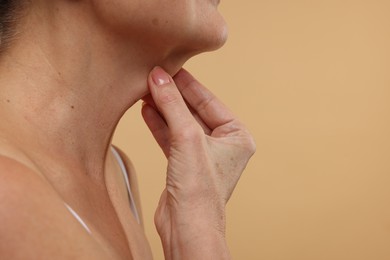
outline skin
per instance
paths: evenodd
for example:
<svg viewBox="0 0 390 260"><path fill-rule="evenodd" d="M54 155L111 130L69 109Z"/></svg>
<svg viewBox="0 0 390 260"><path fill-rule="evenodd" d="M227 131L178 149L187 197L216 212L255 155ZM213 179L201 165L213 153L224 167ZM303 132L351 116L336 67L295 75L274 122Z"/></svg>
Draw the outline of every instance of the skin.
<svg viewBox="0 0 390 260"><path fill-rule="evenodd" d="M3 122L0 126L0 249L0 259L152 259L151 252L141 226L137 224L129 208L129 202L119 166L109 151L114 130L121 116L142 97L145 101L142 112L146 123L168 158L167 184L156 212L155 223L161 237L166 259L228 259L229 255L224 236L225 222L225 206L244 168L255 148L253 139L245 128L220 101L181 68L186 60L198 53L219 48L226 41L226 25L217 10L217 1L195 0L172 1L110 0L36 0L27 5L25 12L17 26L18 36L0 59L0 115ZM63 205L67 202L81 217L93 232L91 237ZM137 190L135 175L130 161L123 154L133 187Z"/></svg>

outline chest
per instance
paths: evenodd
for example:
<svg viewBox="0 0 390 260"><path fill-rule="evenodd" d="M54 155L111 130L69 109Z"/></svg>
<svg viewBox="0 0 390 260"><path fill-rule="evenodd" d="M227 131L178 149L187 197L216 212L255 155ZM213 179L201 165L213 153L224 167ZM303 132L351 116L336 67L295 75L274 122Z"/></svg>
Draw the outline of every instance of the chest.
<svg viewBox="0 0 390 260"><path fill-rule="evenodd" d="M128 191L124 182L123 181L118 183L112 182L112 188L110 188L111 183L107 183L109 197L113 208L116 214L119 225L122 230L130 252L133 259L152 259L152 255L149 244L145 236L143 228L139 222L137 214L139 210L139 205L136 205L133 199L129 196ZM136 209L136 212L133 210Z"/></svg>
<svg viewBox="0 0 390 260"><path fill-rule="evenodd" d="M139 208L129 195L128 188L121 169L115 166L107 170L106 185L101 190L94 188L90 188L90 190L83 200L83 204L78 207L75 211L81 214L74 217L80 217L90 231L91 235L91 239L96 240L112 259L152 259L152 256L149 244L144 234L144 230L137 220L134 210L131 208Z"/></svg>

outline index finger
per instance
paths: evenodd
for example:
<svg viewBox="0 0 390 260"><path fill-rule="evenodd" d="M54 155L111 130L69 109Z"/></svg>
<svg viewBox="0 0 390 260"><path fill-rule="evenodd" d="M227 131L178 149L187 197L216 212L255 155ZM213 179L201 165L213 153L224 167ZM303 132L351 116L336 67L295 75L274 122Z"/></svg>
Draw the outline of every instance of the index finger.
<svg viewBox="0 0 390 260"><path fill-rule="evenodd" d="M236 119L232 112L212 93L205 87L194 78L190 73L183 69L182 69L175 75L174 79L178 88L185 99L188 103L196 112L204 122L210 129L214 129L220 126L230 123Z"/></svg>

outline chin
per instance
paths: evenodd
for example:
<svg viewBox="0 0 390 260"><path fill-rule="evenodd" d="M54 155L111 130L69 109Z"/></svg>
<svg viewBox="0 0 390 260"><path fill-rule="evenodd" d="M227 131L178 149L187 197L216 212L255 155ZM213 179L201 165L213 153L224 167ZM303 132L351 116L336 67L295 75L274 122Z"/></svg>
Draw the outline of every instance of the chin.
<svg viewBox="0 0 390 260"><path fill-rule="evenodd" d="M214 39L208 39L195 47L192 43L192 47L185 46L173 52L169 57L164 60L162 67L172 76L176 75L176 74L183 66L187 61L193 57L202 53L214 51L219 49L226 43L228 34L227 35L227 30L222 34L217 37L212 38Z"/></svg>
<svg viewBox="0 0 390 260"><path fill-rule="evenodd" d="M192 57L205 52L209 52L217 50L224 46L228 38L228 29L225 24L217 28L215 28L207 33L202 32L194 35L190 38L176 50L177 56L180 56L186 61Z"/></svg>
<svg viewBox="0 0 390 260"><path fill-rule="evenodd" d="M207 28L203 28L203 30L198 30L195 34L194 32L187 34L184 38L178 39L176 43L180 42L181 43L171 48L171 51L166 52L169 54L162 60L162 64L158 64L161 66L171 75L174 76L183 66L189 59L201 53L214 51L220 49L226 42L228 38L228 29L226 24L224 20L219 23L214 23L214 26Z"/></svg>
<svg viewBox="0 0 390 260"><path fill-rule="evenodd" d="M222 47L226 42L228 38L228 28L226 22L221 16L218 20L213 23L210 23L207 27L200 31L194 36L192 40L188 45L195 47L194 50L197 53L212 51L216 50Z"/></svg>
<svg viewBox="0 0 390 260"><path fill-rule="evenodd" d="M228 38L228 31L226 26L220 30L212 35L210 35L206 38L199 42L199 46L196 50L197 54L198 53L213 51L220 49L226 42Z"/></svg>

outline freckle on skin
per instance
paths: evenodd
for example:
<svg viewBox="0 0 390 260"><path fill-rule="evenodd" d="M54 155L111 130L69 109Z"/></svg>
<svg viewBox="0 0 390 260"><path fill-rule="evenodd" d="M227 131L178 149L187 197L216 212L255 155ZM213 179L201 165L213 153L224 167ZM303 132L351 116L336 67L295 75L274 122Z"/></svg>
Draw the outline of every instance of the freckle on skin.
<svg viewBox="0 0 390 260"><path fill-rule="evenodd" d="M71 108L74 109L74 106L72 104Z"/></svg>
<svg viewBox="0 0 390 260"><path fill-rule="evenodd" d="M10 101L11 100L7 99L7 102L10 103Z"/></svg>

